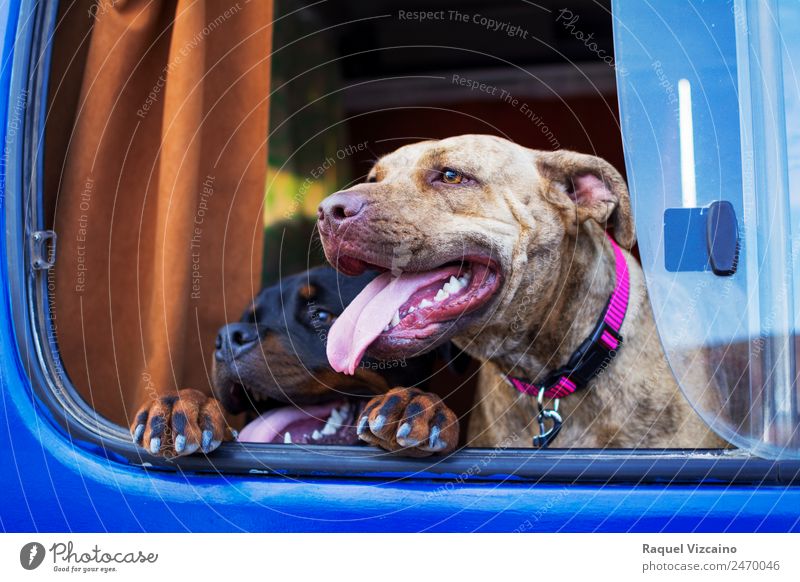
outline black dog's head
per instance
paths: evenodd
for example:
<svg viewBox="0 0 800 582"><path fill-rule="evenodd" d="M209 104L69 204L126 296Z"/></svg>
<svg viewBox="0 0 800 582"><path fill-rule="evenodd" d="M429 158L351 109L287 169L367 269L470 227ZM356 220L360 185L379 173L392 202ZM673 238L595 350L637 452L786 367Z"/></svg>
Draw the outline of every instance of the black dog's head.
<svg viewBox="0 0 800 582"><path fill-rule="evenodd" d="M356 277L345 276L328 267L320 267L292 276L283 278L280 283L262 290L239 321L222 327L217 338L214 355L213 382L216 396L230 413L263 412L281 403L304 405L378 394L396 386L412 386L421 384L432 373L435 356L395 361L364 360L354 377L333 373L326 356L326 342L328 330L336 318L377 273L369 272Z"/></svg>

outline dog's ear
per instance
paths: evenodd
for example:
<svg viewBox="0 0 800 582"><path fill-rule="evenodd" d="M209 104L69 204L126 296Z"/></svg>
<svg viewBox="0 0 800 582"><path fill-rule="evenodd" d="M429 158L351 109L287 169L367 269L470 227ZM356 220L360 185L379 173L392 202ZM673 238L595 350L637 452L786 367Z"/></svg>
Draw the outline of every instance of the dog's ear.
<svg viewBox="0 0 800 582"><path fill-rule="evenodd" d="M628 190L623 178L613 166L600 157L564 150L549 152L536 152L535 157L539 174L556 187L550 189L549 194L554 194L558 198L552 201L562 207L567 206L574 210L580 223L590 218L606 228L610 223L615 240L622 246L629 249L635 244L635 232Z"/></svg>

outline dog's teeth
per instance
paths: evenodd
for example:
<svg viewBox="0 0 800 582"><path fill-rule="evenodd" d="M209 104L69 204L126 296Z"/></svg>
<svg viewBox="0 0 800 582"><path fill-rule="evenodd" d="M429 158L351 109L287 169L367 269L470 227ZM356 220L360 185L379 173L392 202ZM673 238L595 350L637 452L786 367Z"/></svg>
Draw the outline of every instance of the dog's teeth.
<svg viewBox="0 0 800 582"><path fill-rule="evenodd" d="M415 311L415 307L413 306L411 306L408 311L409 314L414 312Z"/></svg>
<svg viewBox="0 0 800 582"><path fill-rule="evenodd" d="M427 299L423 299L419 304L420 309L429 307L433 305L431 301Z"/></svg>
<svg viewBox="0 0 800 582"><path fill-rule="evenodd" d="M458 280L462 288L466 287L468 285L470 277L469 278L469 273L467 273L458 278Z"/></svg>
<svg viewBox="0 0 800 582"><path fill-rule="evenodd" d="M331 415L328 419L326 423L321 432L322 435L330 435L335 434L342 424L341 419L338 415L338 413L334 410Z"/></svg>
<svg viewBox="0 0 800 582"><path fill-rule="evenodd" d="M390 325L392 327L396 326L400 322L400 318L399 311L396 311L391 320Z"/></svg>
<svg viewBox="0 0 800 582"><path fill-rule="evenodd" d="M288 432L286 432L284 436L284 444L291 444L292 442L291 434Z"/></svg>
<svg viewBox="0 0 800 582"><path fill-rule="evenodd" d="M467 281L460 277L457 279L454 277L450 277L450 280L441 288L451 295L460 291L467 286Z"/></svg>
<svg viewBox="0 0 800 582"><path fill-rule="evenodd" d="M442 289L440 289L434 298L434 302L440 302L448 298L450 294L446 292Z"/></svg>
<svg viewBox="0 0 800 582"><path fill-rule="evenodd" d="M464 286L458 278L451 276L448 282L443 286L443 290L449 294L454 294L460 291Z"/></svg>
<svg viewBox="0 0 800 582"><path fill-rule="evenodd" d="M388 323L384 328L383 330L384 332L389 331L390 327L390 326Z"/></svg>
<svg viewBox="0 0 800 582"><path fill-rule="evenodd" d="M315 429L312 434L312 438L313 440L317 440L321 439L323 435L319 432L321 431Z"/></svg>

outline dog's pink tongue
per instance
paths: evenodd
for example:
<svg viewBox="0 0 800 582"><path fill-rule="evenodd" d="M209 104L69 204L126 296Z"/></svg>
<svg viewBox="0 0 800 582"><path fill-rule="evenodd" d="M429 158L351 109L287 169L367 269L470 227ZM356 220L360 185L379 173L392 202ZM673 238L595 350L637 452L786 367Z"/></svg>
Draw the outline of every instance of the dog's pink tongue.
<svg viewBox="0 0 800 582"><path fill-rule="evenodd" d="M328 360L334 370L341 372L349 370L350 356L354 333L357 327L360 315L369 303L390 283L391 273L385 273L372 280L353 300L336 320L329 331L326 350Z"/></svg>
<svg viewBox="0 0 800 582"><path fill-rule="evenodd" d="M380 275L366 286L337 319L332 326L328 334L327 353L329 362L334 370L348 374L353 374L368 347L391 321L394 314L416 291L442 278L441 270L418 273L404 273L395 278L388 272Z"/></svg>

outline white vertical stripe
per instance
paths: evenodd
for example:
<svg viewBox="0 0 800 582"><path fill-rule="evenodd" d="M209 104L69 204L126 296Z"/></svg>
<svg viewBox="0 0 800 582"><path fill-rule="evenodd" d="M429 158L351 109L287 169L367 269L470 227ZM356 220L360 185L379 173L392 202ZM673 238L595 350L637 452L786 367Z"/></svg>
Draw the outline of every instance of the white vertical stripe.
<svg viewBox="0 0 800 582"><path fill-rule="evenodd" d="M687 78L678 80L679 110L680 150L681 172L682 200L683 207L697 207L693 126L691 92L691 85Z"/></svg>

